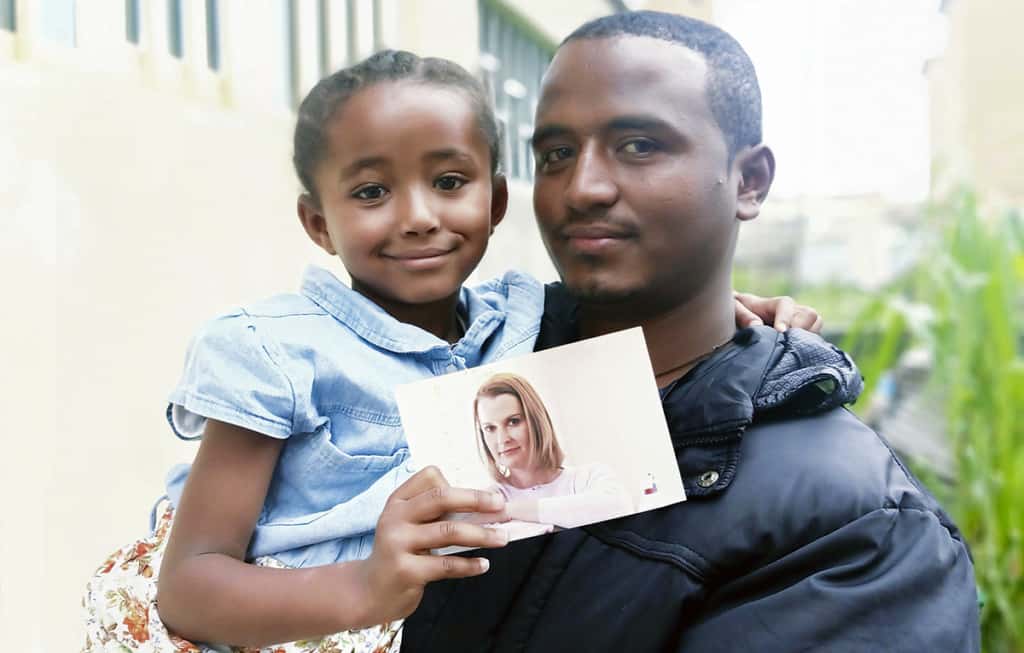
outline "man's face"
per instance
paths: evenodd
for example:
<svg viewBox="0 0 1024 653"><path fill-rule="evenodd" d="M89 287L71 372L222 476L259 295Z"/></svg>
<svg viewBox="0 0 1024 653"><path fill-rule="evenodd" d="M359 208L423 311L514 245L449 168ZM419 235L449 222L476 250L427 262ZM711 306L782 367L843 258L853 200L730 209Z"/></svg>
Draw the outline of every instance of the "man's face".
<svg viewBox="0 0 1024 653"><path fill-rule="evenodd" d="M545 244L567 287L583 300L604 303L630 299L661 307L685 301L724 273L727 280L736 231L737 183L736 165L730 165L725 139L710 109L705 90L706 65L702 56L682 46L647 37L621 37L575 40L559 49L545 78L537 111L534 149L537 165L533 205Z"/></svg>

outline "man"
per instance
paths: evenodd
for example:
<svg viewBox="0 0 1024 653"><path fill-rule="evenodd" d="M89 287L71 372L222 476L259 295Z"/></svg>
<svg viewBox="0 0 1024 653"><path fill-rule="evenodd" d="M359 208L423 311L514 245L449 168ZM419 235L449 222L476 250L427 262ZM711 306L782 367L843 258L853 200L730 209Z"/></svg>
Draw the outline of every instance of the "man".
<svg viewBox="0 0 1024 653"><path fill-rule="evenodd" d="M761 141L760 92L752 65L738 43L719 29L689 18L637 11L598 19L579 28L559 48L543 83L533 144L538 165L534 204L543 237L564 282L549 289L541 348L637 325L644 328L689 501L676 506L522 542L488 553L492 569L482 577L428 585L424 600L405 626L403 650L586 651L976 651L979 647L978 615L972 563L957 528L881 439L840 406L856 398L861 382L845 355L798 329L780 335L763 326L735 333L729 272L739 223L756 218L774 177L774 155Z"/></svg>

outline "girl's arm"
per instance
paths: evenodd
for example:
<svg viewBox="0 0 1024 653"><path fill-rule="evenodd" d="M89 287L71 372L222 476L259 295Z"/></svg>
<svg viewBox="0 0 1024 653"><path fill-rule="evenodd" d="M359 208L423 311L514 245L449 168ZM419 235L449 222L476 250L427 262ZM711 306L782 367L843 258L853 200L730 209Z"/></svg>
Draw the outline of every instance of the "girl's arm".
<svg viewBox="0 0 1024 653"><path fill-rule="evenodd" d="M452 545L472 547L503 545L505 535L478 526L435 521L447 512L492 511L504 505L501 498L490 493L450 488L436 467L425 469L411 477L391 495L379 520L373 555L367 560L303 569L261 568L243 561L284 441L210 419L176 514L157 586L160 617L175 634L191 640L251 646L322 637L335 632L382 623L408 615L418 605L425 583L437 579L477 575L487 570L481 559L425 555L420 552Z"/></svg>

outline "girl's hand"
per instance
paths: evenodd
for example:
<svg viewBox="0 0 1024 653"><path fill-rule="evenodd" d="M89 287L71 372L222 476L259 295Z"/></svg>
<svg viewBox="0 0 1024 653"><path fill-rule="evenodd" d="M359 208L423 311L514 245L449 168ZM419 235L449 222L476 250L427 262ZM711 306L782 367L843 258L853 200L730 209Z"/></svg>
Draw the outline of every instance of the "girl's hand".
<svg viewBox="0 0 1024 653"><path fill-rule="evenodd" d="M814 308L798 304L791 297L785 296L766 298L751 294L734 291L736 324L740 328L744 328L769 323L778 331L783 332L790 328L800 328L820 334L823 324L822 318Z"/></svg>
<svg viewBox="0 0 1024 653"><path fill-rule="evenodd" d="M363 605L367 607L366 625L378 624L410 615L419 604L426 584L434 580L475 576L487 572L489 562L484 558L473 558L450 555L440 556L431 554L430 550L451 546L478 547L501 547L508 543L507 533L463 521L441 520L448 513L497 513L503 510L505 502L503 496L485 491L450 487L437 467L427 467L414 475L394 491L388 500L378 521L372 555L362 563Z"/></svg>

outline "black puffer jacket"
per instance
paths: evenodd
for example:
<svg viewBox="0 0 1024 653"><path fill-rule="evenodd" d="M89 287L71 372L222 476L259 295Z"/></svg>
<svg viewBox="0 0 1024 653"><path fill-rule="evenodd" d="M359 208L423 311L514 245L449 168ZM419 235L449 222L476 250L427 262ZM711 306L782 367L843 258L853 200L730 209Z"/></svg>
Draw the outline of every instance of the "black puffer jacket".
<svg viewBox="0 0 1024 653"><path fill-rule="evenodd" d="M841 406L857 398L861 378L847 357L815 336L796 329L784 334L764 327L738 332L733 345L699 366L662 394L688 501L639 515L523 541L486 553L493 564L483 577L430 584L420 608L406 621L402 651L761 651L979 651L978 609L972 562L956 527L882 439ZM559 315L557 303L546 318L541 347L573 340L570 314Z"/></svg>

